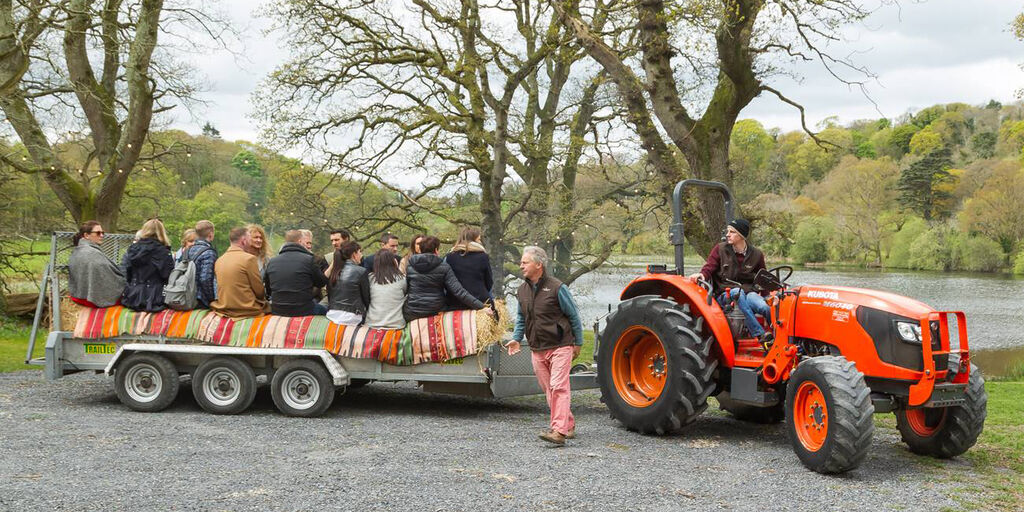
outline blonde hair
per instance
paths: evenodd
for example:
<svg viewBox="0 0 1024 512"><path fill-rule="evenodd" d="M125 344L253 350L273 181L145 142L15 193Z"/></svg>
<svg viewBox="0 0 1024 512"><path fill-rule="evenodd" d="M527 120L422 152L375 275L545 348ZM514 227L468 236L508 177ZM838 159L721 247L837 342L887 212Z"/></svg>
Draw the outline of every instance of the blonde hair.
<svg viewBox="0 0 1024 512"><path fill-rule="evenodd" d="M271 252L270 248L269 239L263 227L257 224L248 224L246 227L251 237L253 233L258 233L262 236L263 242L262 246L255 255L261 262L265 262L269 260Z"/></svg>
<svg viewBox="0 0 1024 512"><path fill-rule="evenodd" d="M185 249L187 242L192 242L194 243L197 238L197 234L195 229L190 228L185 230L182 236L181 241L181 248Z"/></svg>
<svg viewBox="0 0 1024 512"><path fill-rule="evenodd" d="M156 239L166 246L170 247L169 238L167 235L166 230L161 220L157 219L150 219L144 223L141 229L137 233L137 235L140 240L146 238L154 238Z"/></svg>

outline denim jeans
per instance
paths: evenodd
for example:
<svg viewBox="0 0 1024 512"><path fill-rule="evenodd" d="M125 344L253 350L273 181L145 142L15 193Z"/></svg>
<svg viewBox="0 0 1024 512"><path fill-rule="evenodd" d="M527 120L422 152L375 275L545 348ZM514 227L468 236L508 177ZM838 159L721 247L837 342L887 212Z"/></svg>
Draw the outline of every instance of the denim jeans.
<svg viewBox="0 0 1024 512"><path fill-rule="evenodd" d="M767 319L770 319L770 309L762 296L755 292L742 293L742 289L736 288L730 289L730 296L727 300L724 293L719 296L718 300L721 305L727 304L729 300L736 300L738 309L743 313L746 325L750 334L756 338L766 332L764 330L755 318L756 313Z"/></svg>

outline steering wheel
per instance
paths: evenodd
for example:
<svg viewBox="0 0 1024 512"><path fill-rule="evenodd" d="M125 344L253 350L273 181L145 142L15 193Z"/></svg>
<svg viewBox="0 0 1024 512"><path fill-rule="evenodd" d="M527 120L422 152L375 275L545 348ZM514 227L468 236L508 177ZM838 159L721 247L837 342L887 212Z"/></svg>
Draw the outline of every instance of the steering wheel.
<svg viewBox="0 0 1024 512"><path fill-rule="evenodd" d="M788 265L780 265L767 270L767 272L774 274L778 279L780 283L785 283L792 275L794 271L793 267ZM784 269L787 273L785 277L781 277L781 273Z"/></svg>

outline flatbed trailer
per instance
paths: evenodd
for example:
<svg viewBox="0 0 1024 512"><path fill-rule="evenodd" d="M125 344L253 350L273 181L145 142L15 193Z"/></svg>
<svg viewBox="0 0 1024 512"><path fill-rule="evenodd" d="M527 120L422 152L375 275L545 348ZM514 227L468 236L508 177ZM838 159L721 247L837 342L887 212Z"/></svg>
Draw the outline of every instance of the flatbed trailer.
<svg viewBox="0 0 1024 512"><path fill-rule="evenodd" d="M40 327L43 299L48 296L54 326L48 335L43 359L31 359L35 336L30 337L26 363L43 365L46 378L54 381L72 373L91 371L113 376L115 389L120 400L132 409L143 411L158 411L170 405L179 392L181 375L192 375L192 392L201 407L214 414L236 414L248 408L255 394L258 375L267 378L275 404L282 413L294 416L316 416L327 410L337 393L366 383L410 381L418 383L424 391L493 398L502 398L542 393L533 371L528 347L511 357L500 344L488 345L474 354L445 362L396 366L376 360L337 356L324 349L237 347L199 344L195 340L162 336L131 335L95 339L74 337L73 333L62 329L60 317L61 276L66 276L71 232L55 232L52 239L50 261L44 273L33 333ZM576 365L570 379L573 390L598 387L593 365ZM131 240L131 235L108 234L102 248L117 261Z"/></svg>

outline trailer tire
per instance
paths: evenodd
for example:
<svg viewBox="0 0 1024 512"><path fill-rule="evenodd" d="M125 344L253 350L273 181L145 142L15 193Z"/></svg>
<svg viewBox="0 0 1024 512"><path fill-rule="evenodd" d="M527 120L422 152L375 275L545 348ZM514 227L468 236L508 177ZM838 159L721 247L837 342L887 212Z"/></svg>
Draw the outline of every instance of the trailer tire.
<svg viewBox="0 0 1024 512"><path fill-rule="evenodd" d="M320 362L307 359L296 359L285 363L274 373L271 383L271 392L273 400L279 411L288 416L301 417L315 417L324 413L331 405L335 396L335 391L332 378Z"/></svg>
<svg viewBox="0 0 1024 512"><path fill-rule="evenodd" d="M854 364L841 356L821 356L805 359L800 362L787 385L786 416L787 431L794 451L805 466L814 471L826 474L842 473L858 467L866 457L874 431L873 417L874 409L864 377Z"/></svg>
<svg viewBox="0 0 1024 512"><path fill-rule="evenodd" d="M689 306L656 296L646 295L623 301L608 318L605 330L601 332L597 359L599 384L603 401L613 416L628 429L646 434L664 434L676 431L696 420L707 408L707 399L715 387L713 376L718 363L711 352L713 337L702 339L703 318L691 316Z"/></svg>
<svg viewBox="0 0 1024 512"><path fill-rule="evenodd" d="M178 372L174 364L164 356L153 353L140 352L131 354L118 364L115 373L115 392L119 400L130 409L141 412L156 412L166 409L177 397L180 385Z"/></svg>
<svg viewBox="0 0 1024 512"><path fill-rule="evenodd" d="M962 454L974 445L982 432L987 414L987 394L984 387L984 379L980 370L972 363L966 390L966 403L962 406L926 409L902 409L895 411L898 429L901 433L902 439L913 453L940 458L951 458ZM955 373L959 368L959 359L951 358L949 365L950 371Z"/></svg>
<svg viewBox="0 0 1024 512"><path fill-rule="evenodd" d="M200 364L192 377L192 389L195 400L207 413L227 415L237 414L246 410L252 403L255 397L257 385L255 372L245 361L232 357L222 356L212 358Z"/></svg>

